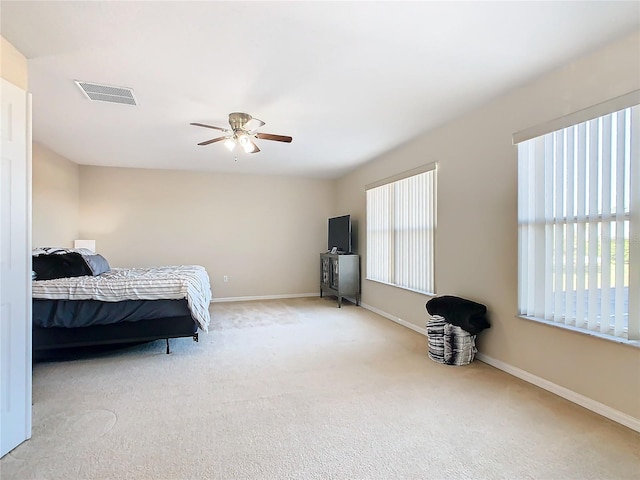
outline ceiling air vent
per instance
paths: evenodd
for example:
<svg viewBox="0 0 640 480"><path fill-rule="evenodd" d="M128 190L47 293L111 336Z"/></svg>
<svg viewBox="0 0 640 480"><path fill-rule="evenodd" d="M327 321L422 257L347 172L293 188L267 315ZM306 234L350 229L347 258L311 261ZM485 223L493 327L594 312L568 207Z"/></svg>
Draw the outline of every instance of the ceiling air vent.
<svg viewBox="0 0 640 480"><path fill-rule="evenodd" d="M83 93L89 100L132 105L137 105L132 89L125 87L110 86L98 84L79 81L74 81L76 83Z"/></svg>

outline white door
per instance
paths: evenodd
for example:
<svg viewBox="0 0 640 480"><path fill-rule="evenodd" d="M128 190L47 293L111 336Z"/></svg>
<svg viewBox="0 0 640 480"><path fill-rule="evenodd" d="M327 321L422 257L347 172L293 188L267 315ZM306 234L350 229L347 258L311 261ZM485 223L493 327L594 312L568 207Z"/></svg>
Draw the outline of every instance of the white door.
<svg viewBox="0 0 640 480"><path fill-rule="evenodd" d="M31 318L31 164L30 98L27 93L4 79L0 79L1 112L0 116L0 323L0 456L4 455L31 436L31 377L32 373Z"/></svg>

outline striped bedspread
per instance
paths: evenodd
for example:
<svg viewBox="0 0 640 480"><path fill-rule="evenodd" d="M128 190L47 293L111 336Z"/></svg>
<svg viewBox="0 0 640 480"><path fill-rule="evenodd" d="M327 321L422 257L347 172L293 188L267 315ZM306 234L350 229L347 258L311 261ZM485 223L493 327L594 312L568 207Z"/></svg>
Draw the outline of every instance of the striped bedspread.
<svg viewBox="0 0 640 480"><path fill-rule="evenodd" d="M209 278L204 267L196 265L182 265L145 268L114 268L97 276L86 276L37 281L32 281L32 297L38 299L67 300L98 300L108 302L131 300L186 299L193 317L203 331L207 331L210 322L209 305L212 297Z"/></svg>

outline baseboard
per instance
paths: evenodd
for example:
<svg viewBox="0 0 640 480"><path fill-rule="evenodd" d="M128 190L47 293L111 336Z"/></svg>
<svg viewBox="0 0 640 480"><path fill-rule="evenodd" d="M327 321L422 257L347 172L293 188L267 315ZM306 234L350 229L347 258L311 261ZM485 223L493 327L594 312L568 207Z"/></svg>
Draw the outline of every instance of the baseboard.
<svg viewBox="0 0 640 480"><path fill-rule="evenodd" d="M478 360L505 372L529 383L539 387L611 420L627 427L635 431L640 432L640 420L578 393L506 363L479 352L475 357ZM362 303L362 307L421 334L426 336L426 328L421 328L411 323L366 304Z"/></svg>
<svg viewBox="0 0 640 480"><path fill-rule="evenodd" d="M230 297L214 298L211 301L211 303L228 302L252 301L261 300L285 299L294 298L318 297L319 293L290 294L273 295L257 296Z"/></svg>
<svg viewBox="0 0 640 480"><path fill-rule="evenodd" d="M485 363L541 388L605 417L615 422L623 425L640 433L640 420L578 393L506 363L481 353L477 353L475 358Z"/></svg>
<svg viewBox="0 0 640 480"><path fill-rule="evenodd" d="M361 306L366 309L371 311L392 321L415 331L423 335L427 336L426 328L421 328L417 326L398 317L389 314L370 305L361 302Z"/></svg>

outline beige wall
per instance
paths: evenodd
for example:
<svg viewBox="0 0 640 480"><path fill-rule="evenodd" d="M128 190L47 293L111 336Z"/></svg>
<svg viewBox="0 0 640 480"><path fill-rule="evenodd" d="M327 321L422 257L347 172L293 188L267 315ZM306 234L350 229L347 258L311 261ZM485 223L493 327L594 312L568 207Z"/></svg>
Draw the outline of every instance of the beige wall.
<svg viewBox="0 0 640 480"><path fill-rule="evenodd" d="M72 247L74 240L78 238L80 177L78 165L35 142L33 143L32 168L32 242L34 247L51 246Z"/></svg>
<svg viewBox="0 0 640 480"><path fill-rule="evenodd" d="M296 178L81 166L80 171L80 236L97 240L97 251L105 256L113 266L144 266L182 264L201 264L209 271L214 298L280 295L315 293L319 291L319 253L326 249L326 223L333 206L333 185L331 181ZM223 282L223 275L228 275L228 283Z"/></svg>
<svg viewBox="0 0 640 480"><path fill-rule="evenodd" d="M486 355L595 400L636 418L640 418L640 349L516 318L517 303L517 149L510 140L513 133L631 91L640 88L640 31L589 56L581 58L518 89L387 154L339 180L337 189L338 207L360 219L359 235L363 246L366 242L364 185L428 162L438 161L438 218L436 248L436 293L457 295L488 304L492 327L478 337L479 350ZM363 302L422 329L426 323L425 303L430 297L363 280ZM366 261L366 252L361 248L363 266Z"/></svg>
<svg viewBox="0 0 640 480"><path fill-rule="evenodd" d="M27 60L16 48L3 37L0 36L0 76L6 80L25 90L28 90L28 73Z"/></svg>

